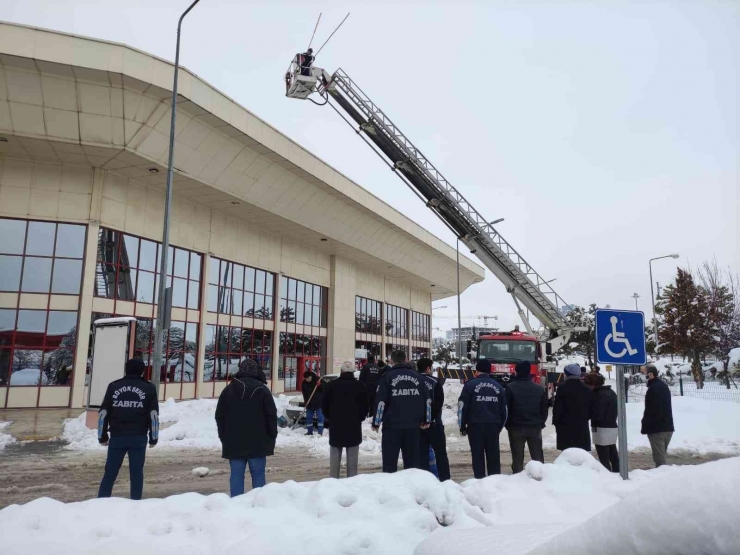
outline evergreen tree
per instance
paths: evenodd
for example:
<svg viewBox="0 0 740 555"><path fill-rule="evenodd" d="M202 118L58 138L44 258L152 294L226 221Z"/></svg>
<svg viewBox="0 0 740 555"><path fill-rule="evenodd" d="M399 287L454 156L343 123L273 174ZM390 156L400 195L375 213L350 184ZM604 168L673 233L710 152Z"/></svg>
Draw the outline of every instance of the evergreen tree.
<svg viewBox="0 0 740 555"><path fill-rule="evenodd" d="M569 344L564 347L563 351L567 354L576 351L582 352L586 355L589 365L593 367L593 360L595 345L595 317L596 305L592 303L587 309L575 305L565 318L569 326L576 328L585 328L585 331L578 331L572 333Z"/></svg>
<svg viewBox="0 0 740 555"><path fill-rule="evenodd" d="M716 329L711 320L709 297L706 290L696 284L690 271L679 268L675 282L666 286L658 300L656 311L662 319L659 330L660 345L659 351L677 353L692 359L691 370L698 388L703 388L704 376L701 365L701 356L712 348Z"/></svg>

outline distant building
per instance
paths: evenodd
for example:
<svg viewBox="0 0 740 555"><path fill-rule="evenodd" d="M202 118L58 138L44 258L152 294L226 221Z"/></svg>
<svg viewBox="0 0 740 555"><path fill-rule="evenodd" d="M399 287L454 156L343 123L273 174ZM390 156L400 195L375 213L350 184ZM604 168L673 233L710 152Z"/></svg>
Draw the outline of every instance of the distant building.
<svg viewBox="0 0 740 555"><path fill-rule="evenodd" d="M466 326L468 327L454 328L446 332L446 339L449 341L457 341L461 335L464 342L473 338L473 333L477 335L484 333L488 334L498 331L498 328L482 326Z"/></svg>

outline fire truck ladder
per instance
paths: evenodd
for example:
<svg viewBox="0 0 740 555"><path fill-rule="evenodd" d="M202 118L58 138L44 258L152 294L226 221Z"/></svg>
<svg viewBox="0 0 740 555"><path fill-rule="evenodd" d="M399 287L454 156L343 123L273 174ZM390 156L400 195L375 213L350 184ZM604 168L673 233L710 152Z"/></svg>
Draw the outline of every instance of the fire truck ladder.
<svg viewBox="0 0 740 555"><path fill-rule="evenodd" d="M386 162L469 249L504 284L514 300L522 317L523 312L517 299L541 322L550 330L553 346L556 350L567 340L571 332L560 310L566 303L553 289L465 198L458 190L453 187L421 152L348 76L342 69L338 70L317 89L322 96L330 95L358 126L356 131ZM330 104L344 120L354 128L355 127L331 102ZM527 320L523 318L528 329L532 330Z"/></svg>

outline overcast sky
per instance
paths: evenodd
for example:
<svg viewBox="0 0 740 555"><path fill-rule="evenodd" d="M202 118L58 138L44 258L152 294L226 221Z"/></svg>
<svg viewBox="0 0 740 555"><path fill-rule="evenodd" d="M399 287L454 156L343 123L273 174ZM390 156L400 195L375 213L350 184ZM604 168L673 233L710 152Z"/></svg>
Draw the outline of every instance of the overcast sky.
<svg viewBox="0 0 740 555"><path fill-rule="evenodd" d="M740 113L740 2L492 2L452 6L439 3L324 4L202 0L184 22L181 63L379 197L454 246L455 238L330 108L285 98L283 76L293 53L306 48L319 12L324 12L315 43L320 45L349 10L351 16L316 61L330 72L342 67L485 217L506 219L497 229L545 277L568 303L634 309L633 293L639 293L638 307L650 313L648 258L678 252L682 258L654 262L654 278L662 284L670 281L678 265L696 265L715 255L720 265L740 271ZM0 3L0 19L122 42L170 60L174 60L176 22L190 0L99 0L92 2L68 0L5 0ZM519 323L513 304L502 286L488 271L486 280L462 294L462 315L497 315L502 329ZM436 315L456 315L455 299L437 302ZM456 323L452 318L435 318L433 326L445 329Z"/></svg>

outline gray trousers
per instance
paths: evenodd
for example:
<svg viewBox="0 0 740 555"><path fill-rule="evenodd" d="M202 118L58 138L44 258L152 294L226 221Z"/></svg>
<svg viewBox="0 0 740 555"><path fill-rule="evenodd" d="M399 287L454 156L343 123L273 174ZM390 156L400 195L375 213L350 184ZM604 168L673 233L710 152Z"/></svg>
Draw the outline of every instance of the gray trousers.
<svg viewBox="0 0 740 555"><path fill-rule="evenodd" d="M653 458L656 467L667 464L666 463L667 450L673 434L673 432L659 432L661 433L647 434L651 446Z"/></svg>
<svg viewBox="0 0 740 555"><path fill-rule="evenodd" d="M509 440L512 457L512 470L514 474L522 472L524 465L524 455L525 444L528 446L531 459L544 463L544 458L541 428L515 428L508 431Z"/></svg>
<svg viewBox="0 0 740 555"><path fill-rule="evenodd" d="M357 475L358 471L358 464L359 446L349 447L344 448L331 446L330 449L330 478L340 478L340 471L342 455L342 450L346 448L347 460L347 478L352 477Z"/></svg>

